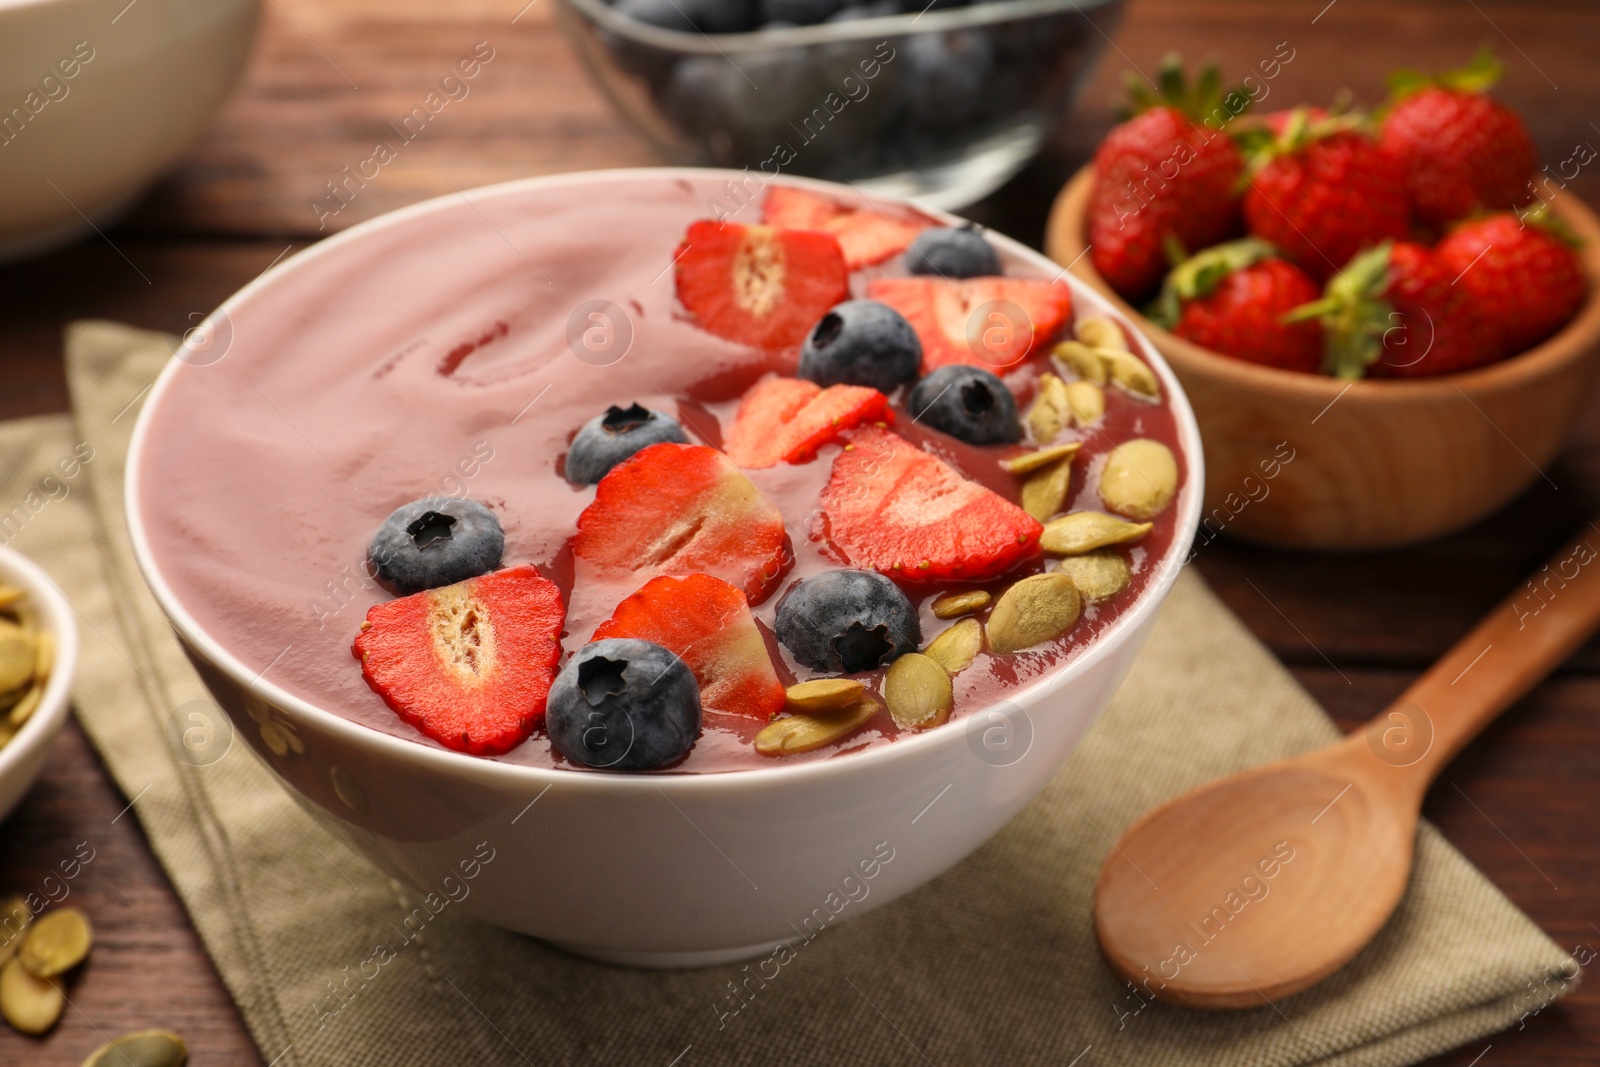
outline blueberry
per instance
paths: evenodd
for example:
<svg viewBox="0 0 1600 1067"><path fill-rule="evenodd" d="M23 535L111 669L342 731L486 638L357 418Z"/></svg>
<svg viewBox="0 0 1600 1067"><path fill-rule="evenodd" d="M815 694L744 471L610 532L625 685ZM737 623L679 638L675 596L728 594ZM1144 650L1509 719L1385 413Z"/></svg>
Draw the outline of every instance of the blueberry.
<svg viewBox="0 0 1600 1067"><path fill-rule="evenodd" d="M1002 271L998 256L993 247L972 227L932 228L924 230L914 239L905 256L907 269L914 275L937 275L953 279L1000 275Z"/></svg>
<svg viewBox="0 0 1600 1067"><path fill-rule="evenodd" d="M874 300L851 300L835 306L821 318L803 344L797 375L823 386L846 384L866 386L888 393L898 385L915 377L921 364L921 343L910 323L894 309Z"/></svg>
<svg viewBox="0 0 1600 1067"><path fill-rule="evenodd" d="M905 39L905 96L912 119L925 126L940 129L963 126L983 112L990 83L995 72L994 46L989 36L968 29L944 34L930 33L918 34Z"/></svg>
<svg viewBox="0 0 1600 1067"><path fill-rule="evenodd" d="M381 584L400 595L409 595L427 589L454 584L490 572L499 566L504 548L504 534L497 517L479 501L432 496L403 505L389 515L369 544L369 559Z"/></svg>
<svg viewBox="0 0 1600 1067"><path fill-rule="evenodd" d="M759 6L766 22L781 21L802 25L806 25L823 22L841 6L841 0L759 0Z"/></svg>
<svg viewBox="0 0 1600 1067"><path fill-rule="evenodd" d="M871 0L867 3L851 4L841 8L828 18L828 22L841 22L872 18L893 16L902 12L898 0Z"/></svg>
<svg viewBox="0 0 1600 1067"><path fill-rule="evenodd" d="M621 15L656 27L683 32L692 32L695 28L685 7L671 0L619 0L614 9Z"/></svg>
<svg viewBox="0 0 1600 1067"><path fill-rule="evenodd" d="M888 578L876 572L859 570L832 570L801 581L791 588L777 607L775 629L779 641L804 665L820 671L852 673L874 669L917 649L921 636L918 613L903 592Z"/></svg>
<svg viewBox="0 0 1600 1067"><path fill-rule="evenodd" d="M621 0L616 6L618 13L658 27L686 32L727 33L747 30L754 27L754 4L749 0Z"/></svg>
<svg viewBox="0 0 1600 1067"><path fill-rule="evenodd" d="M559 673L548 693L546 724L552 746L567 759L590 767L620 770L649 770L669 765L687 754L701 731L700 691L692 672L676 654L652 642L625 637L595 641L581 648Z"/></svg>
<svg viewBox="0 0 1600 1067"><path fill-rule="evenodd" d="M688 438L679 424L665 415L635 403L626 409L613 405L603 414L588 421L573 439L565 460L565 474L569 481L579 485L595 484L616 465L646 447L663 442L688 443Z"/></svg>
<svg viewBox="0 0 1600 1067"><path fill-rule="evenodd" d="M912 388L906 406L916 421L942 431L970 444L981 445L1015 442L1021 437L1015 400L1006 385L992 373L977 367L952 363L940 368L923 378Z"/></svg>

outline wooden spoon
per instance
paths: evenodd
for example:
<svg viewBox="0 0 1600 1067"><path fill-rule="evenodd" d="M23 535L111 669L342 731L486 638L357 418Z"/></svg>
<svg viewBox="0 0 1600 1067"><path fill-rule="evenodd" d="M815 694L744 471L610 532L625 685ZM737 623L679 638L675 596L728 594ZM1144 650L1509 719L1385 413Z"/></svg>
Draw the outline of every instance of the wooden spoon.
<svg viewBox="0 0 1600 1067"><path fill-rule="evenodd" d="M1483 620L1381 715L1330 747L1220 779L1152 809L1126 830L1108 857L1097 880L1094 911L1098 940L1110 965L1145 995L1203 1009L1238 1009L1262 1005L1304 990L1344 965L1372 938L1394 910L1408 882L1420 805L1429 783L1460 749L1600 627L1600 527L1593 523Z"/></svg>

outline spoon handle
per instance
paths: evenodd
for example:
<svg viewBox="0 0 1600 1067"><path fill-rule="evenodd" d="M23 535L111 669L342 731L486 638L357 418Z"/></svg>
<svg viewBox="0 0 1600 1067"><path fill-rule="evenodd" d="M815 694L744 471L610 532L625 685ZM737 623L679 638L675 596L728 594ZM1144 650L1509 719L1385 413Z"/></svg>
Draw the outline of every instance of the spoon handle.
<svg viewBox="0 0 1600 1067"><path fill-rule="evenodd" d="M1582 530L1478 624L1366 728L1368 744L1384 763L1409 769L1419 790L1425 788L1454 755L1501 713L1558 666L1600 627L1600 526L1589 520Z"/></svg>

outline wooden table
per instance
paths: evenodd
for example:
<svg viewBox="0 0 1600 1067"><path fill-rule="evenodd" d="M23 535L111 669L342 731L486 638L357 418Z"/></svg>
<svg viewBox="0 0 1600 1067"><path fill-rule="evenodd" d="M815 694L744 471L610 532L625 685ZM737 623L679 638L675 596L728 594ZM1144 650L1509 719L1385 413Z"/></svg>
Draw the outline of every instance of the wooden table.
<svg viewBox="0 0 1600 1067"><path fill-rule="evenodd" d="M458 187L553 171L653 163L577 67L552 22L551 0L344 0L268 0L254 63L241 90L171 178L122 226L65 252L0 270L0 418L68 410L58 342L67 321L100 316L178 333L281 255L320 237L309 203L342 168L365 157L385 120L409 111L443 71L482 40L496 55L472 89L333 221L340 226ZM1455 65L1484 40L1496 42L1508 66L1501 95L1525 114L1546 161L1566 160L1578 142L1600 143L1600 81L1592 72L1600 11L1582 2L1411 2L1367 0L1133 0L1105 62L1045 155L971 215L1037 245L1050 198L1110 124L1118 79L1131 64L1148 71L1174 46L1241 74L1285 42L1295 51L1268 104L1326 100L1343 85L1374 102L1390 67ZM1362 556L1304 556L1221 541L1203 548L1197 563L1213 587L1345 727L1365 718L1393 696L1600 505L1600 421L1591 418L1580 440L1541 483L1500 514L1466 533L1414 550ZM37 790L0 830L0 889L34 888L77 841L91 841L98 855L73 885L72 899L93 914L100 941L62 1026L41 1044L0 1029L0 1063L75 1064L107 1034L164 1024L186 1034L198 1065L261 1061L135 821L76 726L70 726ZM1462 754L1430 793L1425 812L1510 898L1566 948L1600 947L1600 716L1600 648L1589 646ZM1436 1061L1490 1067L1592 1063L1600 1040L1600 990L1592 984L1509 1030ZM1600 205L1600 167L1588 166L1569 190Z"/></svg>

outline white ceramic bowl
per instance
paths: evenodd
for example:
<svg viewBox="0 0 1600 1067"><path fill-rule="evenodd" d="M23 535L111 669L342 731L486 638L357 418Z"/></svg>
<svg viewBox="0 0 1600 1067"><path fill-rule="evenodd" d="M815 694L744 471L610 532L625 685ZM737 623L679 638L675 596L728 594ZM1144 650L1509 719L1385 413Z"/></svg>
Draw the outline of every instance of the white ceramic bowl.
<svg viewBox="0 0 1600 1067"><path fill-rule="evenodd" d="M255 31L260 0L0 0L0 259L17 258L61 244L112 220L170 165L208 123L243 69Z"/></svg>
<svg viewBox="0 0 1600 1067"><path fill-rule="evenodd" d="M37 779L56 737L69 715L70 694L78 650L78 636L72 607L50 578L35 564L12 549L0 546L0 585L10 585L27 591L27 603L35 613L40 628L52 634L56 644L55 659L41 702L22 729L0 749L0 821L10 814Z"/></svg>
<svg viewBox="0 0 1600 1067"><path fill-rule="evenodd" d="M1165 562L1138 598L1075 661L1011 693L1006 715L965 714L945 726L837 759L716 774L631 776L535 768L474 758L380 733L297 698L261 678L205 631L163 578L150 547L141 508L144 481L162 476L144 465L144 439L178 363L169 366L143 410L128 463L128 517L138 563L191 658L239 733L311 812L387 871L426 891L464 895L456 906L482 920L544 939L589 957L632 965L668 967L706 965L760 954L839 918L857 916L927 882L981 845L1043 788L1126 675L1185 557L1200 510L1204 466L1195 420L1176 380L1149 343L1142 343L1175 416L1189 474L1171 516L1177 528ZM480 209L454 196L422 203L354 227L285 262L225 302L215 321L238 325L253 301L287 275L367 242L425 256L428 248L404 240L408 227L456 211L464 225L481 226ZM681 177L720 181L734 172L652 169L539 178L476 190L472 200L498 218L519 198L552 182L586 183L597 197L626 196L629 182L661 182ZM1117 316L1104 299L1069 277L1079 309ZM996 237L1001 249L1055 275L1058 267L1012 241ZM849 190L819 182L796 183L848 198ZM464 862L477 874L470 884L461 880Z"/></svg>

